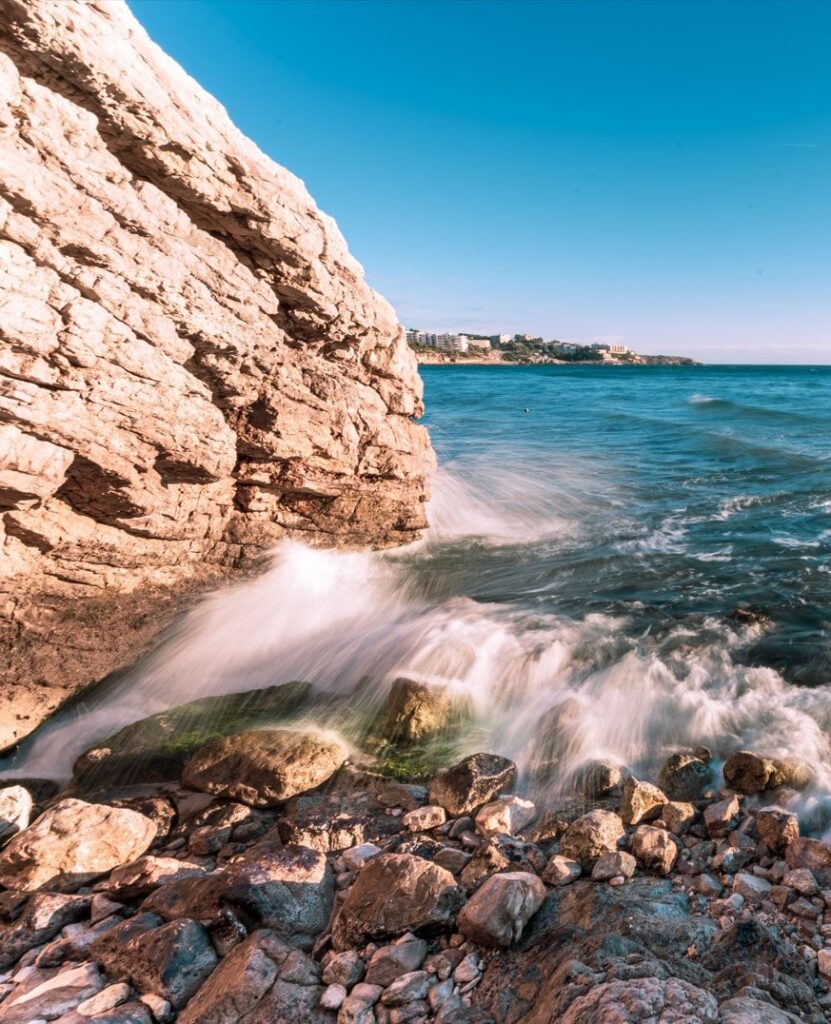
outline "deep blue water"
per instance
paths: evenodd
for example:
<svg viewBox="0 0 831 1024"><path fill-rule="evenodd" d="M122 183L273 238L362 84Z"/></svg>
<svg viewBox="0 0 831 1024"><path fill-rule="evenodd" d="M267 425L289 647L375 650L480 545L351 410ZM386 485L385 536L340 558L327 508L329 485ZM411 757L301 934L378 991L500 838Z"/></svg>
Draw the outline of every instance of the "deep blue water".
<svg viewBox="0 0 831 1024"><path fill-rule="evenodd" d="M661 367L423 366L427 423L442 464L469 482L479 498L515 519L518 541L528 527L530 542L461 553L457 544L443 558L457 561L461 588L474 596L581 617L592 611L631 617L630 630L649 630L660 637L681 621L695 628L696 616L741 621L743 608L766 623L761 635L753 635L733 653L743 663L775 667L789 680L811 685L831 681L829 631L831 600L831 367ZM546 537L546 521L555 527Z"/></svg>

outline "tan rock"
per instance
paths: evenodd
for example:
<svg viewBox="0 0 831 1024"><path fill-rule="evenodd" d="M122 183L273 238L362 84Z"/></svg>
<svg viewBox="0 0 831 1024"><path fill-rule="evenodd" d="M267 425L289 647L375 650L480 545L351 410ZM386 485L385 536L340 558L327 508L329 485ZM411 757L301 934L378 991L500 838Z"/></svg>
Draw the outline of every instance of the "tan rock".
<svg viewBox="0 0 831 1024"><path fill-rule="evenodd" d="M797 815L775 806L760 808L756 816L756 823L759 837L766 846L774 853L782 853L791 842L799 838L799 824Z"/></svg>
<svg viewBox="0 0 831 1024"><path fill-rule="evenodd" d="M27 733L73 691L136 658L171 617L182 594L245 565L284 536L310 538L314 543L387 546L412 540L425 524L424 501L433 459L424 428L412 422L423 409L416 364L390 306L368 287L333 220L319 211L299 180L272 161L234 127L223 108L151 42L124 3L54 3L49 0L0 0L0 269L2 354L0 358L0 531L4 559L0 597L0 675L4 680L0 750Z"/></svg>
<svg viewBox="0 0 831 1024"><path fill-rule="evenodd" d="M470 700L466 697L453 693L449 688L436 684L425 683L400 677L393 682L379 727L385 738L404 743L413 743L426 740L443 733L458 725L470 713Z"/></svg>
<svg viewBox="0 0 831 1024"><path fill-rule="evenodd" d="M120 864L130 861L144 853L156 837L156 827L151 820L131 810L87 803L74 799L65 799L52 806L27 829L13 838L0 853L0 884L9 888L28 891L44 887L61 892L74 891Z"/></svg>
<svg viewBox="0 0 831 1024"><path fill-rule="evenodd" d="M369 861L360 871L337 915L332 930L332 944L337 951L352 948L369 940L400 935L407 931L436 930L450 925L464 902L464 893L450 872L422 858L409 854L382 854Z"/></svg>
<svg viewBox="0 0 831 1024"><path fill-rule="evenodd" d="M621 817L626 825L636 825L653 820L659 817L667 800L666 795L657 787L647 782L630 777L624 784L621 802Z"/></svg>
<svg viewBox="0 0 831 1024"><path fill-rule="evenodd" d="M31 818L33 807L33 800L28 790L21 786L13 785L0 790L0 848L13 836L28 827Z"/></svg>
<svg viewBox="0 0 831 1024"><path fill-rule="evenodd" d="M569 826L562 838L559 851L561 856L578 862L584 870L591 870L599 857L606 853L612 853L617 850L618 842L625 834L621 818L613 812L600 809L596 809L579 818Z"/></svg>
<svg viewBox="0 0 831 1024"><path fill-rule="evenodd" d="M192 788L215 794L220 794L253 806L271 806L325 783L344 762L348 755L348 748L335 738L313 732L285 729L262 729L243 732L209 742L190 758L183 771L183 782Z"/></svg>
<svg viewBox="0 0 831 1024"><path fill-rule="evenodd" d="M474 820L477 832L481 835L487 837L502 833L513 835L520 831L532 822L536 816L536 808L532 802L514 795L500 797L494 801L483 806L477 813Z"/></svg>
<svg viewBox="0 0 831 1024"><path fill-rule="evenodd" d="M632 853L640 865L645 869L663 875L668 875L676 863L680 850L677 841L668 833L662 829L647 825L641 825L635 831L630 840L630 846Z"/></svg>

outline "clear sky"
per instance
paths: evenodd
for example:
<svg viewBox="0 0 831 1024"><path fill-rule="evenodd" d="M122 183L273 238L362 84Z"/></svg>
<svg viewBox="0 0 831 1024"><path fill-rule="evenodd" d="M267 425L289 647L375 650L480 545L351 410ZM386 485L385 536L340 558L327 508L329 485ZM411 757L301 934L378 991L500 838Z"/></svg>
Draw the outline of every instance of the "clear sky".
<svg viewBox="0 0 831 1024"><path fill-rule="evenodd" d="M408 327L536 334L574 340L622 339L638 351L688 354L720 362L831 362L831 3L826 0L756 0L524 2L424 0L131 0L130 5L153 38L223 103L236 123L269 154L303 179L320 206L335 217L372 284L389 298Z"/></svg>

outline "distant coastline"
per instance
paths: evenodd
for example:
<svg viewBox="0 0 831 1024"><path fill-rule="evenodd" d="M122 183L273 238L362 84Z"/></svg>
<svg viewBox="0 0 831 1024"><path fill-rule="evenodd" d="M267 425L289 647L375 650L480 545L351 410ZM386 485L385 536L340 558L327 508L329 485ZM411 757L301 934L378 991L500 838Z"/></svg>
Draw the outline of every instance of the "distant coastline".
<svg viewBox="0 0 831 1024"><path fill-rule="evenodd" d="M641 356L636 360L563 360L548 356L534 356L506 358L502 352L493 351L486 355L479 354L471 355L466 354L415 350L418 365L449 366L462 366L481 365L506 367L511 366L545 365L607 367L701 366L705 364L687 357L675 356Z"/></svg>

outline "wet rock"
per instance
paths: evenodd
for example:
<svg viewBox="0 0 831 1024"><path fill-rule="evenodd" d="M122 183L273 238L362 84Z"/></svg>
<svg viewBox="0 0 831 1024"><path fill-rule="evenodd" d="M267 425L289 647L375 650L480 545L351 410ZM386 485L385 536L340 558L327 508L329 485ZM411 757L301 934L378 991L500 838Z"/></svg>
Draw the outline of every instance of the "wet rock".
<svg viewBox="0 0 831 1024"><path fill-rule="evenodd" d="M295 795L315 788L328 780L347 758L349 750L339 741L317 733L279 729L262 729L244 732L210 742L191 756L183 772L183 782L193 788L220 795L254 806L275 806Z"/></svg>
<svg viewBox="0 0 831 1024"><path fill-rule="evenodd" d="M769 806L760 809L756 816L756 825L759 837L773 853L781 854L791 842L799 838L799 823L796 815L776 806Z"/></svg>
<svg viewBox="0 0 831 1024"><path fill-rule="evenodd" d="M556 886L567 885L579 878L582 873L581 865L576 861L560 855L556 855L550 858L542 874L542 878L545 883Z"/></svg>
<svg viewBox="0 0 831 1024"><path fill-rule="evenodd" d="M781 760L767 758L748 751L738 751L730 756L725 763L723 771L725 782L730 789L743 794L752 795L785 785L798 789L803 788L810 780L810 772L804 766L793 760Z"/></svg>
<svg viewBox="0 0 831 1024"><path fill-rule="evenodd" d="M621 765L611 761L593 760L580 766L575 775L573 781L575 790L587 800L593 800L607 796L620 788L629 776L627 770Z"/></svg>
<svg viewBox="0 0 831 1024"><path fill-rule="evenodd" d="M83 791L90 791L97 787L142 779L145 783L179 779L190 756L210 741L265 724L291 723L308 707L314 694L313 687L308 682L292 682L258 690L198 699L130 724L79 757L74 765L73 783Z"/></svg>
<svg viewBox="0 0 831 1024"><path fill-rule="evenodd" d="M653 871L661 875L668 875L672 870L678 858L680 851L678 844L672 836L664 830L648 825L641 825L635 831L630 840L630 846L632 853L638 862L646 871Z"/></svg>
<svg viewBox="0 0 831 1024"><path fill-rule="evenodd" d="M516 765L508 759L494 754L478 753L465 758L454 766L438 774L430 784L429 800L444 807L448 814L454 817L470 814L482 805L489 802L514 785L517 772Z"/></svg>
<svg viewBox="0 0 831 1024"><path fill-rule="evenodd" d="M4 845L10 838L28 827L32 814L34 803L28 790L21 786L15 785L0 789L0 848Z"/></svg>
<svg viewBox="0 0 831 1024"><path fill-rule="evenodd" d="M0 1024L35 1024L37 1020L51 1021L75 1010L78 1005L92 997L107 984L95 963L70 964L62 969L33 970L0 1005Z"/></svg>
<svg viewBox="0 0 831 1024"><path fill-rule="evenodd" d="M591 876L593 881L607 881L611 879L620 877L626 879L633 877L636 869L636 859L629 853L622 851L604 854L595 863Z"/></svg>
<svg viewBox="0 0 831 1024"><path fill-rule="evenodd" d="M662 765L659 776L659 787L672 801L694 801L700 799L703 793L714 782L714 774L708 762L692 754L679 752L672 755Z"/></svg>
<svg viewBox="0 0 831 1024"><path fill-rule="evenodd" d="M704 822L708 835L713 838L721 838L725 836L736 826L740 809L740 804L737 796L731 796L707 806L704 811Z"/></svg>
<svg viewBox="0 0 831 1024"><path fill-rule="evenodd" d="M43 887L65 892L73 891L122 864L143 854L156 837L156 828L152 821L133 811L88 803L74 799L66 799L52 806L27 829L11 839L0 853L0 884L8 888L28 891Z"/></svg>
<svg viewBox="0 0 831 1024"><path fill-rule="evenodd" d="M500 833L513 835L520 831L533 821L536 816L536 808L532 802L516 796L501 796L496 800L487 804L480 808L475 817L475 826L478 833L483 836L490 836Z"/></svg>
<svg viewBox="0 0 831 1024"><path fill-rule="evenodd" d="M559 1024L609 1024L613 1021L628 1022L658 1022L668 1024L719 1024L718 1004L713 995L685 981L677 979L647 978L630 981L613 981L595 986L588 993L577 998L559 1020Z"/></svg>
<svg viewBox="0 0 831 1024"><path fill-rule="evenodd" d="M450 731L459 725L471 714L471 704L469 696L455 693L449 688L399 677L393 682L388 698L384 716L378 727L382 736L395 742L404 743L423 742Z"/></svg>
<svg viewBox="0 0 831 1024"><path fill-rule="evenodd" d="M519 939L527 923L539 908L545 897L545 886L536 875L526 872L509 872L495 875L485 881L464 906L459 914L457 924L458 930L470 940L484 946L506 948Z"/></svg>
<svg viewBox="0 0 831 1024"><path fill-rule="evenodd" d="M164 884L186 878L204 875L206 870L198 864L170 857L148 855L114 869L108 879L107 890L113 896L120 899L133 899L147 894Z"/></svg>
<svg viewBox="0 0 831 1024"><path fill-rule="evenodd" d="M654 820L659 817L668 801L664 793L658 787L630 776L624 784L621 802L621 818L626 825L637 825Z"/></svg>
<svg viewBox="0 0 831 1024"><path fill-rule="evenodd" d="M399 976L419 969L424 962L428 948L426 941L411 935L406 935L393 944L382 946L373 953L366 970L366 985L388 986Z"/></svg>
<svg viewBox="0 0 831 1024"><path fill-rule="evenodd" d="M332 938L334 948L340 950L351 948L369 940L399 935L407 931L432 931L451 924L464 901L464 893L451 874L443 868L410 854L383 854L368 862L358 875L334 922Z"/></svg>
<svg viewBox="0 0 831 1024"><path fill-rule="evenodd" d="M606 853L616 852L619 840L626 835L621 818L613 812L600 809L596 809L584 815L571 824L563 835L560 845L560 854L579 863L584 870L590 871L599 857Z"/></svg>
<svg viewBox="0 0 831 1024"><path fill-rule="evenodd" d="M143 908L170 920L185 916L209 922L225 907L242 919L268 928L294 944L306 946L326 927L334 900L334 881L331 869L323 854L298 846L288 846L269 852L251 851L249 855L213 873L168 883L154 891L143 904Z"/></svg>

